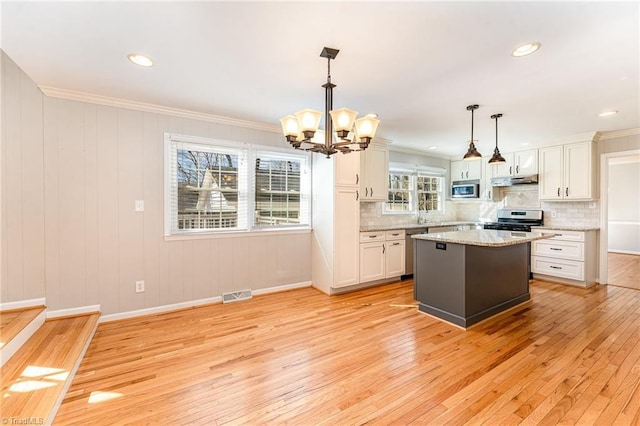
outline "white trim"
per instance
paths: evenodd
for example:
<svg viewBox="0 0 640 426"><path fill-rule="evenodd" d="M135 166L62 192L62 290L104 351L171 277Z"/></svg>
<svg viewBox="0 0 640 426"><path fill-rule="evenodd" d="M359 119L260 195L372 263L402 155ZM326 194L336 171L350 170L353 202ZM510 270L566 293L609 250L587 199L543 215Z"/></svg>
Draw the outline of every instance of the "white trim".
<svg viewBox="0 0 640 426"><path fill-rule="evenodd" d="M100 316L99 323L109 322L114 321L161 313L200 306L209 304L222 303L222 296L213 297L166 305L114 314ZM252 290L253 295L261 295L301 288L309 287L312 285L311 281L306 281L302 282L283 285L262 289Z"/></svg>
<svg viewBox="0 0 640 426"><path fill-rule="evenodd" d="M47 96L56 98L121 108L154 113L204 121L276 133L281 133L281 128L280 124L262 123L226 117L170 107L116 98L76 91L46 86L39 86L40 90Z"/></svg>
<svg viewBox="0 0 640 426"><path fill-rule="evenodd" d="M264 228L260 230L248 231L218 231L210 232L202 231L186 232L182 234L175 233L168 236L164 236L164 241L179 241L199 239L241 238L244 237L261 237L275 235L286 235L310 233L313 229L310 227L303 227L305 228L285 229L268 229Z"/></svg>
<svg viewBox="0 0 640 426"><path fill-rule="evenodd" d="M0 303L0 311L5 311L19 309L34 307L39 306L46 306L46 298L35 298L37 299L32 299L12 302L8 302Z"/></svg>
<svg viewBox="0 0 640 426"><path fill-rule="evenodd" d="M253 295L262 295L284 291L309 287L313 286L311 281L305 281L303 282L295 283L291 284L283 285L262 289L252 290Z"/></svg>
<svg viewBox="0 0 640 426"><path fill-rule="evenodd" d="M148 315L188 308L209 304L218 303L222 301L221 295L209 298L201 299L191 301L159 306L155 307L120 313L105 315L101 316L98 323L108 322Z"/></svg>
<svg viewBox="0 0 640 426"><path fill-rule="evenodd" d="M449 161L454 157L449 156L442 154L439 155L433 151L427 151L408 148L397 146L393 146L389 148L389 153L394 152L407 154L414 155L419 155L424 157L428 157L441 159ZM455 159L459 159L456 156Z"/></svg>
<svg viewBox="0 0 640 426"><path fill-rule="evenodd" d="M94 336L98 326L98 321L96 321L93 330L87 338L85 343L74 365L70 371L62 388L46 420L45 424L52 425L58 410L67 394L67 392L71 385L79 367Z"/></svg>
<svg viewBox="0 0 640 426"><path fill-rule="evenodd" d="M624 151L601 154L600 161L600 230L599 239L600 243L599 252L599 276L598 283L605 285L608 283L608 259L607 255L608 251L608 193L607 189L609 184L609 169L608 164L610 158L640 154L640 150L631 150L629 151Z"/></svg>
<svg viewBox="0 0 640 426"><path fill-rule="evenodd" d="M0 351L0 366L4 365L27 341L42 325L44 323L46 315L46 310L43 310L12 339L4 345Z"/></svg>
<svg viewBox="0 0 640 426"><path fill-rule="evenodd" d="M640 255L640 252L636 251L632 251L615 249L609 249L608 252L611 253L625 254L634 255Z"/></svg>
<svg viewBox="0 0 640 426"><path fill-rule="evenodd" d="M613 139L630 136L640 134L640 128L631 128L633 129L629 129L609 132L603 132L601 135L599 140L604 140Z"/></svg>
<svg viewBox="0 0 640 426"><path fill-rule="evenodd" d="M54 319L63 317L83 315L86 314L100 313L100 305L90 305L88 306L79 307L73 308L64 309L53 311L47 311L47 319Z"/></svg>

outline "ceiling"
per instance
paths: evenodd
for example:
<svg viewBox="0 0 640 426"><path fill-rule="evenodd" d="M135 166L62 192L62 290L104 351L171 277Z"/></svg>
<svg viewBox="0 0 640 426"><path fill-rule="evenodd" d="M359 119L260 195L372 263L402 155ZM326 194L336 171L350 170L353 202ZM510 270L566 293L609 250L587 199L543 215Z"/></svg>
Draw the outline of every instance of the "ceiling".
<svg viewBox="0 0 640 426"><path fill-rule="evenodd" d="M323 110L326 60L319 56L324 45L341 50L331 65L335 108L346 106L364 113L377 112L381 120L378 136L392 140L392 147L420 150L431 155L458 158L464 154L471 130L471 115L466 106L477 102L474 138L479 151L489 157L495 143L495 123L489 116L500 112L499 143L502 152L520 150L583 133L640 128L640 6L638 2L260 2L2 2L2 49L39 85L190 110L198 112L279 125L279 118L305 107ZM510 52L523 42L542 42L541 50L529 56L514 58ZM156 62L152 68L137 67L127 60L127 53L145 53ZM620 112L614 116L598 117L599 112L612 109Z"/></svg>

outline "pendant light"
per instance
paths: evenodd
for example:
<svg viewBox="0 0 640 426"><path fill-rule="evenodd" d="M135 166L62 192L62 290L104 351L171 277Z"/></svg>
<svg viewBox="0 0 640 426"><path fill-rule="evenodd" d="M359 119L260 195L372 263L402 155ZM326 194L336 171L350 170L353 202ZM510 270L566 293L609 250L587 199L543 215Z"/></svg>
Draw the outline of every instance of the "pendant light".
<svg viewBox="0 0 640 426"><path fill-rule="evenodd" d="M488 164L497 165L501 164L506 163L506 161L502 156L499 151L498 146L498 118L502 117L504 115L502 114L495 114L491 116L491 119L495 119L496 127L496 143L495 147L494 152L491 158L488 162Z"/></svg>
<svg viewBox="0 0 640 426"><path fill-rule="evenodd" d="M471 139L469 143L469 147L467 153L464 155L463 160L477 160L482 158L482 156L477 150L475 146L473 136L474 114L474 110L478 109L479 105L475 104L473 105L469 105L466 109L471 112L472 116L471 125Z"/></svg>

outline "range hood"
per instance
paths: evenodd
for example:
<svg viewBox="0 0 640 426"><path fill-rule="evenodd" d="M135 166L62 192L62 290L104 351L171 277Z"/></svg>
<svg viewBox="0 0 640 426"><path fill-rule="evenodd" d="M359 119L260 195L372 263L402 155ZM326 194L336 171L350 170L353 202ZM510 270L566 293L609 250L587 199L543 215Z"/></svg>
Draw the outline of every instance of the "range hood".
<svg viewBox="0 0 640 426"><path fill-rule="evenodd" d="M495 187L499 187L519 185L528 184L538 184L538 174L534 174L532 175L512 177L500 177L491 179L491 185Z"/></svg>

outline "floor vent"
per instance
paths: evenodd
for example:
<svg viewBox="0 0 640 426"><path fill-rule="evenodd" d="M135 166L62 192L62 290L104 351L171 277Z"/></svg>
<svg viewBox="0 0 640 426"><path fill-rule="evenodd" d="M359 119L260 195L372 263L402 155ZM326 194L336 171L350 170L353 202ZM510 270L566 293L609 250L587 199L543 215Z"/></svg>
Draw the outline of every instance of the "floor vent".
<svg viewBox="0 0 640 426"><path fill-rule="evenodd" d="M252 299L252 290L243 290L234 292L224 293L222 295L222 303L229 303L248 299Z"/></svg>

